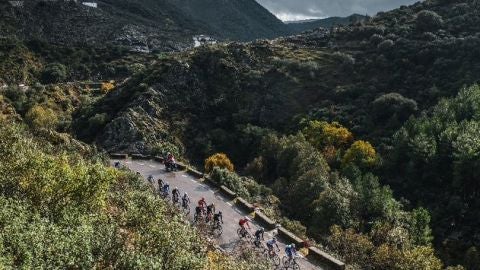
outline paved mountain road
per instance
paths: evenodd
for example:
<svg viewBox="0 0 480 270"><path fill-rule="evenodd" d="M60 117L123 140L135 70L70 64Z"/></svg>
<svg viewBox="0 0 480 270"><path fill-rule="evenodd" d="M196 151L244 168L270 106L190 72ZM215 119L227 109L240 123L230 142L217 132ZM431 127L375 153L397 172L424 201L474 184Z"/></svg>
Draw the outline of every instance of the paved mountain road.
<svg viewBox="0 0 480 270"><path fill-rule="evenodd" d="M118 160L114 159L110 161L112 165L117 161L131 170L139 173L146 179L149 175L153 175L155 180L155 185L157 185L156 180L160 178L169 183L171 191L174 187L178 187L182 194L187 192L192 201L190 206L191 210L189 217L190 220L193 220L193 213L199 199L204 197L207 203L214 203L217 211L222 211L224 223L222 235L217 240L219 245L228 252L232 250L240 241L236 232L238 228L238 222L240 218L249 214L236 206L234 202L221 195L218 191L199 181L194 177L184 172L166 172L163 164L150 160ZM297 261L302 269L324 269L313 264L304 258L299 258ZM285 255L284 251L285 243L281 243L281 237L279 242L280 252L280 258ZM274 230L265 232L265 240L271 239L272 235L277 232ZM252 218L251 231L252 235L258 226Z"/></svg>

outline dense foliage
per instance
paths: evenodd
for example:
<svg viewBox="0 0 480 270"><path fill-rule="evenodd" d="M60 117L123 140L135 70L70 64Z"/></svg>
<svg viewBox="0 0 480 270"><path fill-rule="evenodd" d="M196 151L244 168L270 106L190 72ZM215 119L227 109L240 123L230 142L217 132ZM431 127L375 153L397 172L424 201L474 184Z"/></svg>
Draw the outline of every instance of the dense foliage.
<svg viewBox="0 0 480 270"><path fill-rule="evenodd" d="M427 113L410 120L395 134L392 153L389 157L387 166L389 183L401 194L416 204L424 205L430 209L435 218L434 232L438 237L438 244L447 255L448 261L460 261L468 265L480 265L479 255L477 249L480 242L478 227L480 229L478 206L480 202L478 198L480 190L479 180L480 136L480 86L474 86L463 90L455 98L442 100ZM471 262L472 258L477 258L475 263Z"/></svg>
<svg viewBox="0 0 480 270"><path fill-rule="evenodd" d="M227 156L226 154L222 153L217 153L205 159L205 171L206 173L210 173L214 168L215 167L223 168L228 170L230 171L234 171L234 166L233 164Z"/></svg>
<svg viewBox="0 0 480 270"><path fill-rule="evenodd" d="M65 268L78 269L207 269L209 265L217 265L220 261L222 269L263 269L261 262L238 261L214 250L207 251L207 246L205 242L181 215L162 200L155 197L141 179L126 171L120 171L107 167L98 158L91 160L65 150L63 146L54 146L47 142L31 136L23 127L11 122L3 122L0 131L0 262L3 269L36 269ZM216 254L213 260L210 254Z"/></svg>
<svg viewBox="0 0 480 270"><path fill-rule="evenodd" d="M37 41L26 42L8 38L0 41L0 83L25 82L31 84L42 80L46 83L84 79L116 79L120 84L105 83L100 88L105 96L93 97L86 87L59 84L44 86L37 84L26 88L9 86L0 90L0 117L17 113L40 135L58 139L54 130L70 131L85 142L97 144L112 152L121 151L160 155L171 152L178 156L184 154L194 165L203 166L206 158L211 157L206 168L214 182L226 185L243 196L259 204L277 217L283 215L293 220L288 226L316 239L349 263L368 269L439 269L444 265L462 264L468 269L479 269L478 182L478 107L480 94L477 86L465 89L455 98L460 88L478 82L480 51L478 1L459 1L430 0L397 9L348 26L338 26L272 41L257 41L246 44L233 43L204 46L178 54L134 54L121 47L65 47ZM49 200L35 194L48 191L33 185L12 186L12 194L26 193L26 203L50 204ZM138 14L158 17L147 10L140 9ZM117 1L121 8L131 8L127 1ZM207 262L220 261L213 252ZM211 156L217 153L226 153L231 161L222 156ZM99 205L83 206L88 211ZM52 180L50 190L59 184ZM214 168L223 163L227 169ZM234 163L239 175L232 172ZM0 25L0 30L10 25Z"/></svg>

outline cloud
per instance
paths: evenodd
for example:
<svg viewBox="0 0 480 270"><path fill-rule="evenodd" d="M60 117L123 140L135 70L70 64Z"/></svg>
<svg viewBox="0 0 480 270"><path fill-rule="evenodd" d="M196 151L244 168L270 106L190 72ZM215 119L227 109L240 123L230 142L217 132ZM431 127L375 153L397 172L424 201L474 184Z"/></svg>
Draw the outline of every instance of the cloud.
<svg viewBox="0 0 480 270"><path fill-rule="evenodd" d="M419 0L256 0L261 4L282 20L296 20L303 19L322 18L334 16L347 16L353 14L353 13L373 15L380 11L390 10L398 7L402 5L408 5L416 2Z"/></svg>

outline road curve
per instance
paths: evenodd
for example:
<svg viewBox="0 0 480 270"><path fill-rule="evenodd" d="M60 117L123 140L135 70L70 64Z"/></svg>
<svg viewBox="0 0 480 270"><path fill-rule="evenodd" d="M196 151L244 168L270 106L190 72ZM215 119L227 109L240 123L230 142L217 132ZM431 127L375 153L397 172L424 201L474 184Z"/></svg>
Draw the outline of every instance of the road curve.
<svg viewBox="0 0 480 270"><path fill-rule="evenodd" d="M171 188L178 187L182 194L187 191L192 201L190 207L192 210L189 216L189 220L193 220L193 215L194 209L199 199L204 197L208 204L214 203L217 211L222 211L224 220L223 229L223 234L217 239L218 245L227 251L231 251L240 242L236 232L238 228L238 222L241 217L251 214L240 209L230 200L223 196L215 189L199 181L194 177L182 171L173 173L165 171L163 164L150 160L123 160L111 159L111 166L116 162L119 162L133 171L141 174L146 179L149 175L153 175L155 180L155 185L157 185L156 180L160 178L169 183ZM299 258L297 261L302 269L326 269L315 265L304 258ZM280 249L280 258L285 255L284 250L285 244L280 237L279 245ZM270 239L276 232L274 230L265 232L265 240ZM252 234L259 226L252 218Z"/></svg>

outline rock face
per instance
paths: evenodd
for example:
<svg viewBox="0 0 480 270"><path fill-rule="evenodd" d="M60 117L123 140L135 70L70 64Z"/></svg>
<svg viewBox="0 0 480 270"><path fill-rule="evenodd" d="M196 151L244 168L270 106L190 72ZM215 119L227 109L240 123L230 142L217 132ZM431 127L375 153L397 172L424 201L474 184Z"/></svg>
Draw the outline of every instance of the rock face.
<svg viewBox="0 0 480 270"><path fill-rule="evenodd" d="M165 51L176 51L185 49L193 46L193 37L197 35L207 35L220 40L237 40L246 41L261 38L272 38L289 34L288 28L272 14L253 0L211 0L205 1L191 0L187 1L165 0L158 1L150 0L108 0L96 1L97 8L84 5L78 1L46 1L35 0L24 2L22 6L12 5L8 2L0 2L0 36L14 35L24 40L39 39L50 43L68 45L98 45L113 44L127 46L138 52Z"/></svg>

